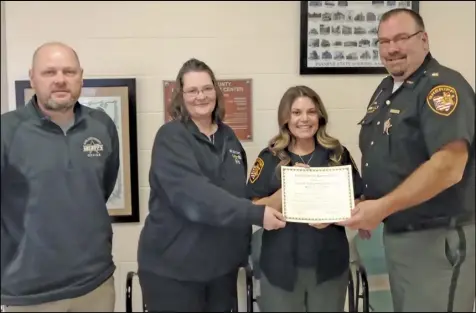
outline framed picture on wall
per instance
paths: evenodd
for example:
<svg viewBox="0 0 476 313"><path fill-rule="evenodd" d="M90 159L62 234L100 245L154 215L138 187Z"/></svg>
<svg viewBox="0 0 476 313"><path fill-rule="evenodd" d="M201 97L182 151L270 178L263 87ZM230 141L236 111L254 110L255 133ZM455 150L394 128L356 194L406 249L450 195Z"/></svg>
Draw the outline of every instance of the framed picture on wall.
<svg viewBox="0 0 476 313"><path fill-rule="evenodd" d="M377 31L380 18L385 12L395 8L408 8L419 12L419 1L301 1L300 30L300 75L317 74L383 74L387 73L380 60L377 38Z"/></svg>
<svg viewBox="0 0 476 313"><path fill-rule="evenodd" d="M116 125L119 137L120 150L120 163L119 172L115 187L107 203L108 212L111 217L112 222L117 223L140 222L139 211L139 194L138 171L137 138L136 105L136 82L134 78L115 78L113 79L83 79L83 86L79 102L84 105L95 109L102 110L110 116ZM25 106L34 94L34 92L28 80L15 81L16 99L16 107Z"/></svg>

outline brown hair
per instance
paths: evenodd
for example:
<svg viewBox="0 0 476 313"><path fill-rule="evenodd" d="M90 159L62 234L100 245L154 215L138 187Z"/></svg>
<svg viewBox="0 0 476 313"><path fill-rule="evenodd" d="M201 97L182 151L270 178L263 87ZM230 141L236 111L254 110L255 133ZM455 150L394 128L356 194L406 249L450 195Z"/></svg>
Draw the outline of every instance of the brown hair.
<svg viewBox="0 0 476 313"><path fill-rule="evenodd" d="M314 90L306 86L295 86L288 89L284 94L280 102L278 113L279 134L272 138L269 143L269 148L271 152L281 160L276 169L278 173L281 166L286 166L290 164L291 159L289 155L286 151L289 145L295 141L295 139L289 130L288 124L291 114L291 108L296 99L303 97L309 97L315 105L319 119L319 126L316 135L317 143L321 146L332 151L329 164L331 166L340 165L344 149L339 140L330 136L326 131L326 127L328 122L328 115L320 97Z"/></svg>
<svg viewBox="0 0 476 313"><path fill-rule="evenodd" d="M172 100L169 109L169 113L172 119L177 119L183 121L188 120L190 117L183 100L183 78L186 73L193 72L205 72L209 74L216 92L216 104L212 114L212 119L215 123L218 120L223 120L225 115L224 97L222 92L218 85L217 81L213 72L209 66L205 62L192 58L184 63L178 73L174 90L172 96Z"/></svg>

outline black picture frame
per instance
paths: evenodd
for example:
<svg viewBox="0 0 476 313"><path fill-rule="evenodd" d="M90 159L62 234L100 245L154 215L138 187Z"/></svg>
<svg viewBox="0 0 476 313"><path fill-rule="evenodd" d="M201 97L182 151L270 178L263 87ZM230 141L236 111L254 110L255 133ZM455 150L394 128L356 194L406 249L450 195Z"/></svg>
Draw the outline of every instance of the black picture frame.
<svg viewBox="0 0 476 313"><path fill-rule="evenodd" d="M348 9L344 9L350 1L300 1L300 50L299 71L300 75L335 74L387 74L386 69L382 66L363 66L353 65L332 66L309 66L308 60L312 53L312 58L327 58L336 56L329 52L330 48L320 54L315 47L322 49L321 42L327 40L320 37L335 33L332 24L333 19L339 11L344 17L340 16L337 18L344 18L344 22L353 17ZM416 12L419 12L419 1L372 1L372 3L359 3L360 6L369 6L369 8L375 8L380 12L384 12L397 7L406 7L410 8ZM369 42L369 49L359 55L359 52L351 52L345 55L335 51L335 53L339 53L338 57L345 59L338 61L350 63L353 61L346 61L347 56L360 58L365 57L371 58L374 62L379 61L378 48L370 48L375 44L376 34L371 33L363 38L365 46ZM327 34L321 35L320 30L314 29L309 30L309 20L314 18L313 25L320 23L325 23L323 29ZM378 24L379 17L374 14L375 18L369 26L374 32L372 25ZM355 41L357 51L362 51L358 46L362 41ZM347 25L339 25L343 27L338 31L342 33ZM363 18L367 19L368 14L373 14L370 10ZM310 48L311 52L307 51L310 45L314 46ZM391 2L396 4L393 6L389 6ZM328 39L326 45L331 43ZM324 62L337 62L333 60ZM309 34L312 30L315 34ZM376 57L375 49L378 52ZM341 11L337 9L343 7ZM359 31L368 31L364 30L359 29ZM359 12L363 14L364 10ZM347 46L345 50L350 49ZM372 49L372 53L368 52ZM310 44L310 37L312 41ZM319 61L315 59L313 61Z"/></svg>
<svg viewBox="0 0 476 313"><path fill-rule="evenodd" d="M84 79L82 92L79 102L89 106L93 106L100 105L103 110L109 113L108 104L112 104L109 108L113 108L114 116L111 116L118 127L119 134L121 145L121 165L118 179L116 183L116 187L110 199L114 196L116 192L121 195L121 207L111 209L108 205L108 210L112 223L133 223L140 222L139 190L138 167L137 118L136 89L136 78L99 78L97 79ZM34 93L29 80L15 80L16 106L18 108L26 105ZM115 99L120 98L120 113L117 112L117 102L110 101L106 103L98 97L105 99ZM83 102L88 98L90 102L86 104ZM118 125L118 120L122 122Z"/></svg>

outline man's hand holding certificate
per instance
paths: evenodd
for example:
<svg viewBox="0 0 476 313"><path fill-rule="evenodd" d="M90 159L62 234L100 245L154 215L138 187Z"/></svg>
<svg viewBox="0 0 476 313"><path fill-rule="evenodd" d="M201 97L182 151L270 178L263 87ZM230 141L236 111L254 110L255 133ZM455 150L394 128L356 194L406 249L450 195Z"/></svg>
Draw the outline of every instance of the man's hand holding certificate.
<svg viewBox="0 0 476 313"><path fill-rule="evenodd" d="M281 168L282 188L282 211L286 221L314 224L319 223L333 223L342 221L351 218L351 211L354 206L354 196L352 174L352 169L350 165L341 166L312 168L284 166Z"/></svg>

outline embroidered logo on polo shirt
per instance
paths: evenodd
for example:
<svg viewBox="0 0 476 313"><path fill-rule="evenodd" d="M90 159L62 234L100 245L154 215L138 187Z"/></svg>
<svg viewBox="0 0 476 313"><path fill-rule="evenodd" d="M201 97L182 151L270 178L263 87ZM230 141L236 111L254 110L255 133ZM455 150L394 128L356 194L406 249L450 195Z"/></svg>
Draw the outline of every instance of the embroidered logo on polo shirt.
<svg viewBox="0 0 476 313"><path fill-rule="evenodd" d="M251 170L250 175L250 182L253 183L258 179L263 169L264 165L264 161L259 157L258 157L255 162Z"/></svg>
<svg viewBox="0 0 476 313"><path fill-rule="evenodd" d="M232 149L229 150L229 151L235 161L236 164L240 165L241 163L242 157L240 152Z"/></svg>
<svg viewBox="0 0 476 313"><path fill-rule="evenodd" d="M440 115L445 116L450 116L455 110L457 106L458 102L458 96L456 91L453 87L446 85L438 85L432 89L426 97L427 103L431 110Z"/></svg>
<svg viewBox="0 0 476 313"><path fill-rule="evenodd" d="M97 138L93 137L89 137L84 141L83 146L83 152L86 153L88 157L100 157L103 150L103 145L101 141Z"/></svg>

